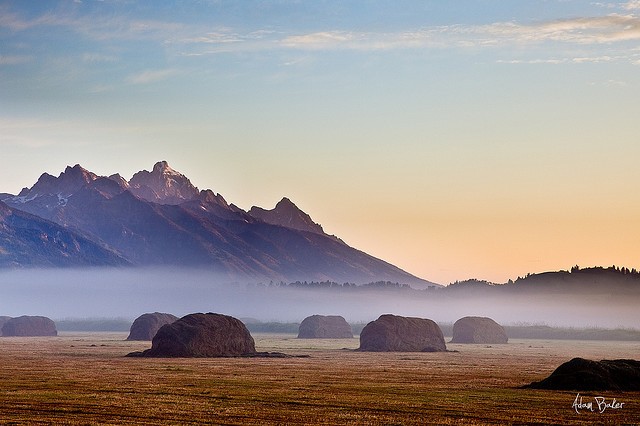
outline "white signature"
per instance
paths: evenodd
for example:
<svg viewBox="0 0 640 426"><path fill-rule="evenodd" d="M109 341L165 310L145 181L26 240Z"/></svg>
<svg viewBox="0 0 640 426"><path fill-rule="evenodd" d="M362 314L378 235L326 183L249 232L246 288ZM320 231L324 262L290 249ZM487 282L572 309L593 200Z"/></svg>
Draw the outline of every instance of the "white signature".
<svg viewBox="0 0 640 426"><path fill-rule="evenodd" d="M582 397L578 392L572 406L576 412L576 413L580 414L580 410L588 410L592 412L596 411L600 413L604 413L608 409L616 410L618 409L622 409L625 403L623 402L618 402L616 398L608 401L605 397L593 397L593 401L584 402Z"/></svg>

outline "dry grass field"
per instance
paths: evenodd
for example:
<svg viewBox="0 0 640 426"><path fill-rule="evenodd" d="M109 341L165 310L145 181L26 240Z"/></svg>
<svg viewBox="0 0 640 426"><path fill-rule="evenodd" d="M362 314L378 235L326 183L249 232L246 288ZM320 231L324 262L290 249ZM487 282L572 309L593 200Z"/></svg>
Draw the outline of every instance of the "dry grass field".
<svg viewBox="0 0 640 426"><path fill-rule="evenodd" d="M124 358L125 353L150 347L148 342L125 342L126 333L62 333L56 338L0 338L0 424L222 424L245 425L260 424L393 425L456 424L640 424L640 393L584 393L584 402L601 395L625 403L621 409L609 409L602 413L583 410L578 414L572 407L576 392L518 389L521 385L543 378L561 363L575 356L597 359L640 358L640 342L603 342L515 340L506 345L448 345L449 353L361 353L348 350L358 347L358 340L298 340L292 335L254 334L258 350L310 356L305 358L150 359Z"/></svg>

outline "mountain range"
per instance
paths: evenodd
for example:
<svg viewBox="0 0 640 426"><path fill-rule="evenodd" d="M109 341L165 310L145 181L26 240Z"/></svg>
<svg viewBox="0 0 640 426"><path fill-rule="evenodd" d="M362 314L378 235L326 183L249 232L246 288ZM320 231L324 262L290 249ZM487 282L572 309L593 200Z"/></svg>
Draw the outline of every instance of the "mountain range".
<svg viewBox="0 0 640 426"><path fill-rule="evenodd" d="M69 266L167 266L207 268L232 280L260 281L265 280L326 280L361 283L386 280L422 287L434 284L414 276L393 265L351 247L337 237L328 234L288 198L284 198L271 210L253 206L248 212L228 202L221 195L209 190L200 190L184 175L172 169L165 160L155 164L152 170L135 173L129 181L119 175L99 176L77 165L67 168L57 177L44 173L31 188L24 188L18 195L0 194L0 267Z"/></svg>

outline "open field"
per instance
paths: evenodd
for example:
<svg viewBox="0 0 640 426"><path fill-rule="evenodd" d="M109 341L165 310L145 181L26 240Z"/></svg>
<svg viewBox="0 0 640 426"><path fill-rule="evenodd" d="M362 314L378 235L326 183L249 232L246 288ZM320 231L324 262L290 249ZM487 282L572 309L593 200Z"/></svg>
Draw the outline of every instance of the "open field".
<svg viewBox="0 0 640 426"><path fill-rule="evenodd" d="M625 403L621 409L609 409L602 413L583 410L578 414L572 407L577 392L526 390L517 387L546 376L561 363L575 356L595 359L640 358L640 342L621 342L514 340L506 345L471 345L449 344L450 353L360 353L349 350L358 347L358 339L336 340L299 340L289 334L254 334L258 350L310 355L306 358L147 359L123 357L127 353L149 347L150 342L126 342L126 333L68 333L52 338L0 338L0 424L325 424L329 425L348 424L549 424L640 424L640 393L583 393L585 403L599 395Z"/></svg>

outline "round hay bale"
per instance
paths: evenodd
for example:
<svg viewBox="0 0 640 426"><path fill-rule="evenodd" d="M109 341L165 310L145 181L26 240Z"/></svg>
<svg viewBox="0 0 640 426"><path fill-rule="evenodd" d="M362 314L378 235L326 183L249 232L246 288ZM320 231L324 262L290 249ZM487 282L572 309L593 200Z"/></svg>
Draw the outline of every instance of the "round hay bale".
<svg viewBox="0 0 640 426"><path fill-rule="evenodd" d="M153 313L146 313L136 318L130 328L130 333L126 340L145 341L151 341L157 332L163 325L173 323L179 318L171 314L155 312Z"/></svg>
<svg viewBox="0 0 640 426"><path fill-rule="evenodd" d="M154 336L152 342L152 348L143 352L140 356L149 357L226 357L246 355L256 353L254 340L245 325L239 320L230 316L213 313L193 313L185 316L172 323L162 326Z"/></svg>
<svg viewBox="0 0 640 426"><path fill-rule="evenodd" d="M49 318L41 316L19 316L21 317L11 318L6 321L2 327L2 336L19 336L24 337L47 336L57 336L56 324Z"/></svg>
<svg viewBox="0 0 640 426"><path fill-rule="evenodd" d="M335 339L348 338L353 338L353 334L352 329L348 322L341 316L333 316L313 315L304 319L300 325L299 328L298 338L331 338Z"/></svg>
<svg viewBox="0 0 640 426"><path fill-rule="evenodd" d="M430 352L447 351L442 331L436 323L429 319L406 317L387 314L381 316L376 320L369 323L365 326L360 335L360 351L385 352L395 351L400 352Z"/></svg>
<svg viewBox="0 0 640 426"><path fill-rule="evenodd" d="M562 364L546 378L538 382L534 382L524 387L528 388L558 390L591 391L640 391L640 361L625 359L593 361L581 358L575 358Z"/></svg>
<svg viewBox="0 0 640 426"><path fill-rule="evenodd" d="M455 322L453 326L453 337L450 343L466 343L489 344L504 344L508 342L508 338L503 327L491 318L483 317L468 316L460 319Z"/></svg>

